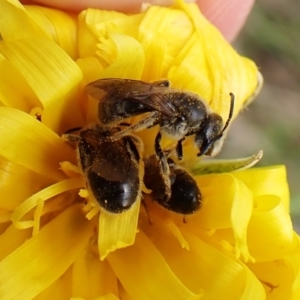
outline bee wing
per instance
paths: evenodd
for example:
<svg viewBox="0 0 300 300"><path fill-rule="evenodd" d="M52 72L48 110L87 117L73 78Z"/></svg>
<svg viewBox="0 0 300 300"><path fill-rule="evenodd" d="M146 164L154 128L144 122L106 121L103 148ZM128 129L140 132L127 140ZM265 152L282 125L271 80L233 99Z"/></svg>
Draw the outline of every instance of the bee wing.
<svg viewBox="0 0 300 300"><path fill-rule="evenodd" d="M107 79L100 79L90 83L86 86L86 90L87 94L96 99L100 100L104 97L110 101L116 102L121 101L125 99L133 99L154 110L156 110L169 117L171 117L177 114L177 110L172 103L168 97L166 97L166 94L170 94L177 91L169 88L170 83L166 80L152 83L149 83L137 80L123 79L105 78Z"/></svg>

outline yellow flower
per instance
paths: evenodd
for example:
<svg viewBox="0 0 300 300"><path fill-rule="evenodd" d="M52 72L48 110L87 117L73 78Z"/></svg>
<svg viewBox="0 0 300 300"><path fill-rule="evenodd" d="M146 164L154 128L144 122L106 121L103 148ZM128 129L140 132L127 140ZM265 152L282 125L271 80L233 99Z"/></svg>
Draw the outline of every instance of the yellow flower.
<svg viewBox="0 0 300 300"><path fill-rule="evenodd" d="M139 299L300 299L300 254L299 237L293 230L289 214L289 195L285 167L278 166L218 174L196 175L199 169L192 140L188 138L185 145L185 158L197 166L190 167L201 190L203 201L201 209L183 222L182 217L158 206L149 195L144 195L152 221L150 225L146 211L139 207L140 200L126 213L112 215L99 210L84 188L85 183L78 167L74 149L60 137L71 128L96 122L96 101L86 97L83 91L85 85L95 79L108 77L137 79L152 81L168 78L174 87L199 94L212 110L227 119L229 110L229 92L235 93L234 117L250 101L261 85L261 79L253 62L238 55L224 40L220 34L201 14L194 4L187 5L178 0L173 8L149 7L139 14L130 16L115 12L88 9L75 16L63 12L36 6L23 6L15 0L0 0L0 31L2 39L0 43L0 193L0 299ZM153 139L156 129L152 128L150 133L139 133L145 147L144 156L153 153ZM164 144L171 142L165 139Z"/></svg>

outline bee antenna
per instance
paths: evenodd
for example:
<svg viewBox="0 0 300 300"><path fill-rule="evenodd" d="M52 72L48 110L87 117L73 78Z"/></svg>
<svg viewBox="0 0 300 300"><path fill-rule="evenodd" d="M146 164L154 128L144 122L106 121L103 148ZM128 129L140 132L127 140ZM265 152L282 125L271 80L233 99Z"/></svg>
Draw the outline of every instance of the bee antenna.
<svg viewBox="0 0 300 300"><path fill-rule="evenodd" d="M234 109L234 105L235 97L233 93L228 94L230 95L231 99L230 106L229 115L227 120L220 134L223 134L225 130L226 130L229 125L232 118Z"/></svg>

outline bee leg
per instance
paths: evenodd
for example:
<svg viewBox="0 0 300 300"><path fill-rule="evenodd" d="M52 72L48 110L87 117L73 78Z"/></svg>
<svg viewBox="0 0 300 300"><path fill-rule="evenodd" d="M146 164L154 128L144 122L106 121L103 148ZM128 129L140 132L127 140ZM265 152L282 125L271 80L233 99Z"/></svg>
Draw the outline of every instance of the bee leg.
<svg viewBox="0 0 300 300"><path fill-rule="evenodd" d="M133 131L138 131L154 126L154 125L157 121L160 115L160 112L154 111L153 111L141 121L133 125L132 125L108 138L107 139L112 142L118 140Z"/></svg>
<svg viewBox="0 0 300 300"><path fill-rule="evenodd" d="M144 199L142 199L142 204L146 213L146 214L148 218L148 224L151 225L153 224L153 220L152 219L148 208L146 203Z"/></svg>
<svg viewBox="0 0 300 300"><path fill-rule="evenodd" d="M128 127L131 125L131 124L127 122L122 122L117 125Z"/></svg>
<svg viewBox="0 0 300 300"><path fill-rule="evenodd" d="M64 141L74 142L78 142L81 141L81 137L79 135L71 134L63 134L62 137Z"/></svg>
<svg viewBox="0 0 300 300"><path fill-rule="evenodd" d="M79 142L81 140L81 136L78 134L71 134L74 132L83 130L82 129L82 127L73 127L75 128L71 128L66 131L62 136L62 137L64 141L73 142Z"/></svg>
<svg viewBox="0 0 300 300"><path fill-rule="evenodd" d="M79 131L83 128L81 127L73 127L75 128L71 128L67 130L64 134L68 134L72 133L76 131Z"/></svg>
<svg viewBox="0 0 300 300"><path fill-rule="evenodd" d="M162 149L161 148L160 144L161 138L161 134L159 131L155 139L155 144L154 146L156 154L158 157L159 162L161 163L163 172L166 173L168 172L168 168L169 168L165 155Z"/></svg>
<svg viewBox="0 0 300 300"><path fill-rule="evenodd" d="M154 146L157 158L159 163L161 175L162 175L165 185L165 192L166 194L165 201L167 201L170 199L171 195L171 186L170 173L170 169L168 164L167 159L163 151L160 146L161 134L159 131L155 139L155 144Z"/></svg>
<svg viewBox="0 0 300 300"><path fill-rule="evenodd" d="M182 142L186 139L184 138L180 139L177 143L176 148L176 154L179 160L182 160L183 156L183 149Z"/></svg>

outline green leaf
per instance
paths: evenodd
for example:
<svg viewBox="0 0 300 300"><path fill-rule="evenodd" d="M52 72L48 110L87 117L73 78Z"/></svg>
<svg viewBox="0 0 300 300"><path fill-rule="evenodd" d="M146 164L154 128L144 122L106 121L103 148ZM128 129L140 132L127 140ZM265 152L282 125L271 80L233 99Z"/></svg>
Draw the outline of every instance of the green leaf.
<svg viewBox="0 0 300 300"><path fill-rule="evenodd" d="M205 161L201 160L201 162L197 163L194 167L190 168L191 172L193 175L197 175L215 173L223 173L246 169L251 167L253 166L258 162L259 162L263 155L263 151L261 149L260 151L250 157L237 159L221 159L209 160Z"/></svg>

